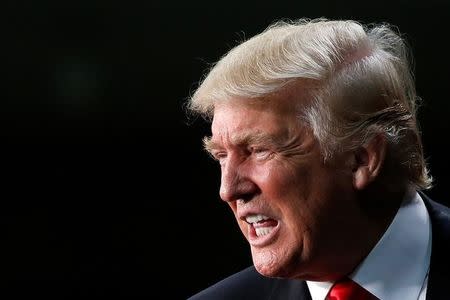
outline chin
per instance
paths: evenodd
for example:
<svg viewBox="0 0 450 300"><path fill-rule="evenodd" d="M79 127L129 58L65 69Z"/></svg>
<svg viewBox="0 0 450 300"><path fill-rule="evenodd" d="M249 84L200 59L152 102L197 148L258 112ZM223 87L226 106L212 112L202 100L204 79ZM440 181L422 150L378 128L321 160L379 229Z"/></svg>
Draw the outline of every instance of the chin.
<svg viewBox="0 0 450 300"><path fill-rule="evenodd" d="M290 272L285 268L274 268L274 266L258 265L255 264L255 267L258 272L262 275L266 277L277 278L292 279L293 277L291 272Z"/></svg>
<svg viewBox="0 0 450 300"><path fill-rule="evenodd" d="M252 251L253 262L256 269L260 274L267 277L284 278L291 278L292 272L292 266L287 259L287 257L270 251L266 251L255 253Z"/></svg>

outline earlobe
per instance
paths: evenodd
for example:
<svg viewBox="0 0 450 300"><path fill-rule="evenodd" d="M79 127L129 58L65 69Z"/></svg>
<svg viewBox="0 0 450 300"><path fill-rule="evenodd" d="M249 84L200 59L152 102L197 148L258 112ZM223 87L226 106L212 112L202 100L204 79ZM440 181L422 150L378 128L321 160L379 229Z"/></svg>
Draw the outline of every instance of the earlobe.
<svg viewBox="0 0 450 300"><path fill-rule="evenodd" d="M354 172L353 177L353 182L355 189L360 190L364 189L370 181L370 179L368 175L368 168L366 167L360 167Z"/></svg>
<svg viewBox="0 0 450 300"><path fill-rule="evenodd" d="M383 165L385 159L386 151L387 146L385 137L380 134L371 139L370 141L356 150L354 154L355 158L355 165L353 169L353 182L354 188L358 190L362 190L367 187L368 184L374 181L379 174Z"/></svg>

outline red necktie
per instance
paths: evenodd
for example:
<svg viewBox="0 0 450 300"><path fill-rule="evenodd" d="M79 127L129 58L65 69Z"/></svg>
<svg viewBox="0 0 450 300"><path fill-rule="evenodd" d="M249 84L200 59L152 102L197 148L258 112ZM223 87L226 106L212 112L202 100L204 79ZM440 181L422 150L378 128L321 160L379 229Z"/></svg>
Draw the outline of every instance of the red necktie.
<svg viewBox="0 0 450 300"><path fill-rule="evenodd" d="M350 279L346 278L345 279L337 281L332 287L327 295L326 300L379 300L378 298L366 290L358 284Z"/></svg>

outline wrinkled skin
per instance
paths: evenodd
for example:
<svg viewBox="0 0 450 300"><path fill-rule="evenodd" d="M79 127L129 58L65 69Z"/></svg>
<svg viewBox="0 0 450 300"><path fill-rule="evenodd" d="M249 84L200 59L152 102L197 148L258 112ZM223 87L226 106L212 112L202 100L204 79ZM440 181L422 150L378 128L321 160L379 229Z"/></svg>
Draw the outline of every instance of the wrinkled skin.
<svg viewBox="0 0 450 300"><path fill-rule="evenodd" d="M220 196L232 209L241 230L250 244L253 261L258 272L265 276L314 280L332 280L350 272L367 254L379 238L385 225L374 224L369 221L361 209L354 182L358 166L352 153L341 154L325 164L318 144L310 129L300 121L294 104L298 97L298 91L287 91L262 99L229 99L215 105L211 137L206 143L206 147L219 162L221 167L221 179ZM247 214L264 214L277 222L276 229L262 241L251 234L251 225L244 220Z"/></svg>

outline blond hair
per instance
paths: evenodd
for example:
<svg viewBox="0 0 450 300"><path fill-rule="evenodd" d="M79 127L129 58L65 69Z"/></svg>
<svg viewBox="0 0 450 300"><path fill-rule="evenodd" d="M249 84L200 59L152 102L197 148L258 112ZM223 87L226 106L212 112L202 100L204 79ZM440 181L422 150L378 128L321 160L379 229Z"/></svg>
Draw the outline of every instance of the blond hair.
<svg viewBox="0 0 450 300"><path fill-rule="evenodd" d="M304 80L315 83L308 91L311 101L300 113L301 119L310 126L320 145L325 159L331 159L336 152L349 151L363 145L376 135L383 134L388 142L387 164L398 183L410 185L417 189L423 189L431 187L431 181L423 155L423 150L416 118L416 104L418 99L409 62L408 49L402 37L387 24L366 26L354 21L334 21L323 19L302 19L295 22L278 22L270 26L266 30L232 49L214 65L190 99L189 108L193 111L212 118L214 106L217 101L225 101L231 97L259 98L278 91L293 82Z"/></svg>

